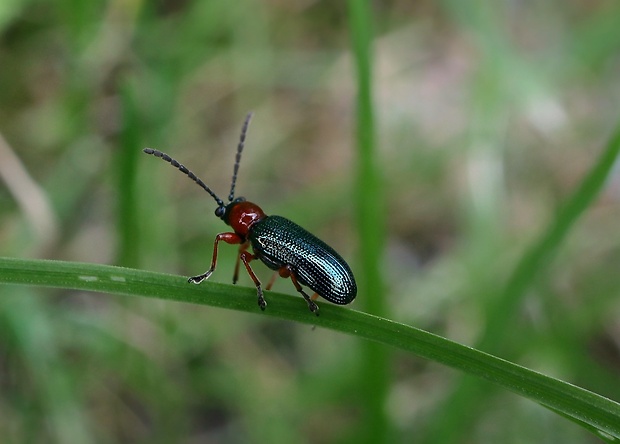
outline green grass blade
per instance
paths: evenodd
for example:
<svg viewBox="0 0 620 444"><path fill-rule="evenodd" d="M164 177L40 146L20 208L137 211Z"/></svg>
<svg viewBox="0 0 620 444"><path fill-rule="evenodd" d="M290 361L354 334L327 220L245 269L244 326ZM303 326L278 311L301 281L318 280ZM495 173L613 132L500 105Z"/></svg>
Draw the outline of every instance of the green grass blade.
<svg viewBox="0 0 620 444"><path fill-rule="evenodd" d="M606 147L579 186L558 212L556 217L542 234L540 238L527 249L517 264L503 291L488 310L488 320L484 331L475 347L493 353L499 353L507 335L513 334L514 330L510 327L514 321L514 314L518 309L528 290L549 264L557 250L569 233L571 228L594 200L606 183L620 152L620 124L618 124ZM438 439L443 442L457 442L465 424L471 417L462 411L472 413L474 409L473 403L480 405L492 392L481 387L478 381L468 378L462 378L457 384L455 388L442 404L446 409L438 408L445 413L440 420L436 420L431 426L432 431L429 435L432 440ZM450 423L452 427L445 427L446 422ZM456 405L460 408L449 408Z"/></svg>
<svg viewBox="0 0 620 444"><path fill-rule="evenodd" d="M266 296L269 305L264 315L312 324L398 348L446 365L494 383L527 398L537 402L589 429L599 431L598 436L611 442L611 438L620 439L620 404L596 394L562 381L544 375L469 347L464 346L424 331L383 318L341 307L322 303L320 317L313 316L307 309L302 299L271 292L267 292ZM184 277L103 265L54 261L0 258L0 283L63 288L125 295L151 297L199 304L261 314L257 306L255 289L207 282L200 286L188 285Z"/></svg>
<svg viewBox="0 0 620 444"><path fill-rule="evenodd" d="M561 208L556 217L538 240L523 255L514 270L508 281L501 297L491 312L484 332L478 342L477 347L485 350L496 351L505 336L510 330L506 328L516 309L533 282L551 261L553 255L566 237L572 227L598 195L605 184L620 153L620 123L616 128L605 149L572 196L568 200Z"/></svg>

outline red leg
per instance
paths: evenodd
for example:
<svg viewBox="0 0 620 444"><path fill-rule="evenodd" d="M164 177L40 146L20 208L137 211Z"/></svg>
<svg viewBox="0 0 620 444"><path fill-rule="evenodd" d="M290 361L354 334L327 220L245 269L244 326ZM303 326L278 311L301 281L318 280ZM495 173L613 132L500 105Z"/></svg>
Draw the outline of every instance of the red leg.
<svg viewBox="0 0 620 444"><path fill-rule="evenodd" d="M244 251L246 251L249 246L249 241L245 241L247 242L241 244L239 248L239 253L237 257L234 271L233 280L233 284L236 284L238 280L239 272L240 259L241 255Z"/></svg>
<svg viewBox="0 0 620 444"><path fill-rule="evenodd" d="M214 243L213 255L212 259L211 266L205 273L197 276L191 277L188 280L189 283L199 284L206 279L208 279L215 269L216 268L217 258L218 244L221 240L229 244L240 244L243 242L241 237L235 233L228 233L221 233L216 236Z"/></svg>
<svg viewBox="0 0 620 444"><path fill-rule="evenodd" d="M267 305L267 304L264 298L262 289L260 281L254 273L250 265L250 261L257 258L246 250L241 252L239 256L255 285L257 290L258 302L259 307L264 311Z"/></svg>
<svg viewBox="0 0 620 444"><path fill-rule="evenodd" d="M271 289L275 282L279 274L277 273L279 272L275 272L270 279L270 280L266 287L264 288L267 290L271 290Z"/></svg>
<svg viewBox="0 0 620 444"><path fill-rule="evenodd" d="M279 275L284 278L290 277L293 284L298 292L302 294L307 303L310 310L318 316L319 314L319 308L314 301L318 295L313 295L312 299L304 292L301 286L298 282L296 277L294 273L291 269L289 265L285 265L278 270Z"/></svg>

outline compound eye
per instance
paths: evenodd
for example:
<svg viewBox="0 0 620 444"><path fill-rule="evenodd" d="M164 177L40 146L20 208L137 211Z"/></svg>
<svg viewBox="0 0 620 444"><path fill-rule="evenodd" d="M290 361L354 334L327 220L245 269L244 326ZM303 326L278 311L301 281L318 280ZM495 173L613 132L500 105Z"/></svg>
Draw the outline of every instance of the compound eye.
<svg viewBox="0 0 620 444"><path fill-rule="evenodd" d="M217 207L215 211L215 215L219 218L221 218L224 216L225 212L225 207L221 206L219 207Z"/></svg>
<svg viewBox="0 0 620 444"><path fill-rule="evenodd" d="M237 197L234 201L234 203L244 202L247 200L243 197Z"/></svg>

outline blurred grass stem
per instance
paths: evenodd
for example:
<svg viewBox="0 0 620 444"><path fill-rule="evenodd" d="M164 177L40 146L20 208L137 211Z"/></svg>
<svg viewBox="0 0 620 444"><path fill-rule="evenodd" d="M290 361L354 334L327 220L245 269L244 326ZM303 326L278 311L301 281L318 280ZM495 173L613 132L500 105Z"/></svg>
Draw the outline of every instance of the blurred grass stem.
<svg viewBox="0 0 620 444"><path fill-rule="evenodd" d="M380 269L384 240L384 211L380 210L383 202L380 176L375 147L375 125L373 113L372 70L372 44L373 36L371 3L367 0L349 0L350 28L355 69L357 76L357 113L356 124L357 163L356 208L359 236L360 266L357 275L359 291L358 299L367 312L380 316L386 315L386 307L383 295L383 284ZM381 345L366 341L362 346L363 357L362 378L365 391L361 394L365 417L361 438L364 442L375 443L388 442L389 429L385 406L389 384L389 375L388 371L389 359L387 350Z"/></svg>

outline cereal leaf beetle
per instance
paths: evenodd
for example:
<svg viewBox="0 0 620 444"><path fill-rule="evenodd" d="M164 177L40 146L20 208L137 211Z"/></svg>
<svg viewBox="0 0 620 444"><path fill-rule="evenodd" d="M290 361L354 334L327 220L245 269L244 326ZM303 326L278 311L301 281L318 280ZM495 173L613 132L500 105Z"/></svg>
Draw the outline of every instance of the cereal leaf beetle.
<svg viewBox="0 0 620 444"><path fill-rule="evenodd" d="M297 291L304 297L310 310L318 316L319 308L314 301L319 296L335 304L344 305L354 301L357 291L356 282L349 266L337 252L325 243L298 225L281 216L267 216L259 206L240 197L235 198L235 186L246 135L252 113L249 113L244 121L237 150L228 202L224 203L204 182L183 165L163 152L145 147L144 152L162 159L181 171L206 191L217 203L215 214L235 231L218 234L215 238L211 266L204 274L188 278L188 282L198 284L209 278L216 268L218 247L219 242L240 245L232 282L237 283L240 263L241 261L257 289L258 303L261 310L265 310L267 304L263 295L261 283L249 265L252 260L259 259L268 267L276 272L266 287L269 291L278 274L284 278L290 278ZM316 293L311 297L304 292L302 285L310 288ZM253 254L247 250L252 245Z"/></svg>

